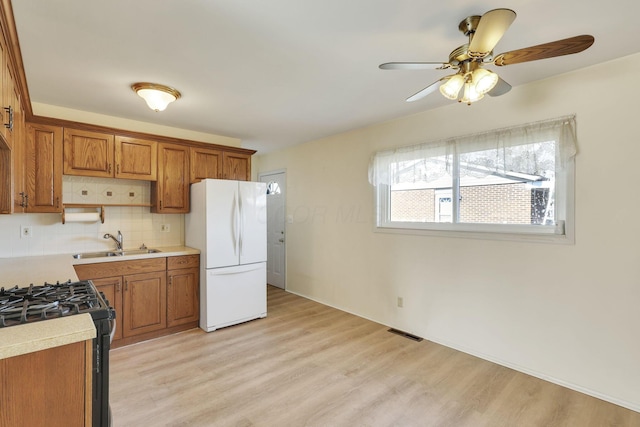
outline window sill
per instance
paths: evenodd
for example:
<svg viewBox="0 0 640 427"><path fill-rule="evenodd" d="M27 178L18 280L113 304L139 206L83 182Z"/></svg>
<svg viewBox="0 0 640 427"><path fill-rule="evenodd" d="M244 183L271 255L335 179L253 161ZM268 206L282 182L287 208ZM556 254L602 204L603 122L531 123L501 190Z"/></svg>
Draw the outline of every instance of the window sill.
<svg viewBox="0 0 640 427"><path fill-rule="evenodd" d="M520 231L516 232L512 231L515 227L504 231L488 230L478 230L475 224L434 224L436 227L429 226L429 228L412 228L406 224L395 226L374 226L374 232L381 233L439 237L510 241L540 243L573 245L575 241L572 230L566 229L566 234L556 234L549 228L547 232L542 232L534 230Z"/></svg>

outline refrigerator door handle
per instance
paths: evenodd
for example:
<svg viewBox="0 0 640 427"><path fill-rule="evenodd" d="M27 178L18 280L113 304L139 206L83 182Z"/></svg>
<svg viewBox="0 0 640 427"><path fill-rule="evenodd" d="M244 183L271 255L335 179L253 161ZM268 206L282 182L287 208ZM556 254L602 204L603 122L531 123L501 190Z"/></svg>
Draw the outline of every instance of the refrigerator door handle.
<svg viewBox="0 0 640 427"><path fill-rule="evenodd" d="M243 222L243 210L242 199L239 195L238 199L239 203L238 215L239 231L239 251L241 257L243 253L243 235L244 231Z"/></svg>
<svg viewBox="0 0 640 427"><path fill-rule="evenodd" d="M235 193L233 203L232 209L233 207L232 218L232 225L234 232L234 255L239 256L238 250L239 246L240 233L239 224L239 208L238 195Z"/></svg>

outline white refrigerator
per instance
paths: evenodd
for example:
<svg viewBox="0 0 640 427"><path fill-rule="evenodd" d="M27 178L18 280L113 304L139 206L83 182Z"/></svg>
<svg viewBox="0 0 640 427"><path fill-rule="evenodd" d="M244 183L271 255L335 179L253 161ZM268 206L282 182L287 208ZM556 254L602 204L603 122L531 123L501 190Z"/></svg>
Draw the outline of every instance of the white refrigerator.
<svg viewBox="0 0 640 427"><path fill-rule="evenodd" d="M266 316L266 268L267 252L266 213L266 183L227 180L207 179L191 185L191 209L189 214L185 215L185 245L201 250L200 289L200 327L208 332L224 327Z"/></svg>

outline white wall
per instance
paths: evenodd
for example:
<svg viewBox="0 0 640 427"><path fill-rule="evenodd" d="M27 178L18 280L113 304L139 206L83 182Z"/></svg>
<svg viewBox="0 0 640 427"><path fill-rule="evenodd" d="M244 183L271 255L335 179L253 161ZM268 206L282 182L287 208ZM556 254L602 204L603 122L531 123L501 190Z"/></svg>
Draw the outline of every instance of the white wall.
<svg viewBox="0 0 640 427"><path fill-rule="evenodd" d="M470 107L456 104L260 156L254 163L258 172L287 169L287 215L294 215L294 222L287 225L287 290L389 325L640 411L640 242L640 193L637 189L640 157L637 116L640 87L635 83L640 55L636 55L514 89L502 98L486 98ZM576 243L567 245L374 233L373 191L366 178L370 155L378 150L557 117L576 113L579 152L576 158ZM404 308L396 308L396 297L404 297Z"/></svg>

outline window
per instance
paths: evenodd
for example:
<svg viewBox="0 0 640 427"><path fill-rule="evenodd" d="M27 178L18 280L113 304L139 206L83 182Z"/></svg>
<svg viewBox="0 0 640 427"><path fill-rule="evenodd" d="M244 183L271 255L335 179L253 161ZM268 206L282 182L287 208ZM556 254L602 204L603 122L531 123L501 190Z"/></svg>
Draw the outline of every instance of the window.
<svg viewBox="0 0 640 427"><path fill-rule="evenodd" d="M427 230L447 232L498 233L505 235L553 236L565 239L570 233L568 220L573 209L573 161L576 152L574 116L556 119L441 141L379 152L374 155L370 166L369 177L376 190L377 228L382 229Z"/></svg>

